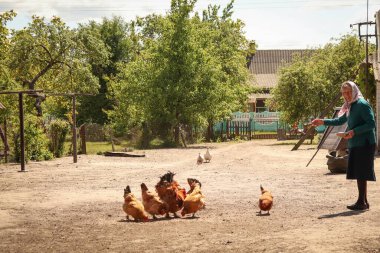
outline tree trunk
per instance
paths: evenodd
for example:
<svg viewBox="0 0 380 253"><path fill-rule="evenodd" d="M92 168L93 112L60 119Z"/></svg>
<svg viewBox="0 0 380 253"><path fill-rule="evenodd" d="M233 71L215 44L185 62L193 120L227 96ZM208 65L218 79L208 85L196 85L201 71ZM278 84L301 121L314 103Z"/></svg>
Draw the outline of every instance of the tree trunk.
<svg viewBox="0 0 380 253"><path fill-rule="evenodd" d="M176 112L176 122L177 122L174 128L174 137L175 145L178 146L179 146L180 131L179 122L179 114L180 113Z"/></svg>
<svg viewBox="0 0 380 253"><path fill-rule="evenodd" d="M187 148L185 133L185 132L183 127L180 127L179 129L182 142L185 148Z"/></svg>
<svg viewBox="0 0 380 253"><path fill-rule="evenodd" d="M179 127L177 124L174 129L175 130L174 133L174 138L176 146L179 146L179 136L180 132Z"/></svg>
<svg viewBox="0 0 380 253"><path fill-rule="evenodd" d="M213 133L213 124L212 120L208 120L208 124L206 137L206 141L209 142L214 138Z"/></svg>

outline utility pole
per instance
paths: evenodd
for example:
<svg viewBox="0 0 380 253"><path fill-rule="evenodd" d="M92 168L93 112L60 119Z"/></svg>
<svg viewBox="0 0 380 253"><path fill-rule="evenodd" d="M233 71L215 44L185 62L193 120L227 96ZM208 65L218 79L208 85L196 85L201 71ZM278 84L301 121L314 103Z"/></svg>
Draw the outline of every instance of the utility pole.
<svg viewBox="0 0 380 253"><path fill-rule="evenodd" d="M368 97L369 91L369 68L368 49L368 43L369 37L375 37L376 39L376 47L378 46L378 42L377 33L376 22L372 21L368 21L368 0L367 1L367 21L354 24L350 24L351 29L355 25L359 26L358 27L359 39L361 42L363 37L365 38L365 52L366 56L365 69L365 75L366 93ZM368 27L372 25L374 25L375 27L375 33L373 34L369 34L368 31ZM365 34L362 34L361 26L362 26L364 25L366 26L366 30Z"/></svg>

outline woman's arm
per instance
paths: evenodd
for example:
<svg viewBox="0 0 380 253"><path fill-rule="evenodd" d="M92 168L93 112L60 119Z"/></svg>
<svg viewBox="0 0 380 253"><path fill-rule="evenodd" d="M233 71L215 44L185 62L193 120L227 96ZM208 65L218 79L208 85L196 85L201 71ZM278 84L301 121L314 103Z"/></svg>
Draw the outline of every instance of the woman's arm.
<svg viewBox="0 0 380 253"><path fill-rule="evenodd" d="M324 124L324 125L331 126L335 126L342 125L347 122L347 119L346 114L345 114L340 117L332 119L325 119L323 120Z"/></svg>

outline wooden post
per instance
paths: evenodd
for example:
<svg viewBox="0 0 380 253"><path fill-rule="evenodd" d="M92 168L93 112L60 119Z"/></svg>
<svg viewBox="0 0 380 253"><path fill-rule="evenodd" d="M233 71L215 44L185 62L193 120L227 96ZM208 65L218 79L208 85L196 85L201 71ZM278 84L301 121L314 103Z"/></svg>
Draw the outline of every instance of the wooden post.
<svg viewBox="0 0 380 253"><path fill-rule="evenodd" d="M20 130L20 149L21 155L20 153L21 170L18 172L26 172L25 167L25 148L24 129L24 120L23 101L23 93L21 92L18 93L19 97L19 112Z"/></svg>
<svg viewBox="0 0 380 253"><path fill-rule="evenodd" d="M279 126L279 122L277 119L276 123L276 127L277 139L277 141L279 136L278 135Z"/></svg>
<svg viewBox="0 0 380 253"><path fill-rule="evenodd" d="M229 120L227 120L226 123L226 138L229 139Z"/></svg>
<svg viewBox="0 0 380 253"><path fill-rule="evenodd" d="M80 138L81 144L81 150L82 154L86 154L87 153L86 150L86 124L82 124L79 129Z"/></svg>
<svg viewBox="0 0 380 253"><path fill-rule="evenodd" d="M77 143L76 126L76 96L74 95L73 94L72 99L73 115L72 113L73 126L72 131L73 137L72 142L73 140L73 162L76 163L77 163Z"/></svg>
<svg viewBox="0 0 380 253"><path fill-rule="evenodd" d="M220 137L222 141L223 139L223 129L224 123L222 120L221 127L221 134Z"/></svg>
<svg viewBox="0 0 380 253"><path fill-rule="evenodd" d="M5 145L8 145L7 136L7 121L5 118L4 123L4 133ZM5 148L4 154L5 158L5 163L8 163L8 149L11 147L7 146L9 147Z"/></svg>
<svg viewBox="0 0 380 253"><path fill-rule="evenodd" d="M252 138L252 134L251 129L252 121L250 118L248 125L249 123L249 140L253 139Z"/></svg>

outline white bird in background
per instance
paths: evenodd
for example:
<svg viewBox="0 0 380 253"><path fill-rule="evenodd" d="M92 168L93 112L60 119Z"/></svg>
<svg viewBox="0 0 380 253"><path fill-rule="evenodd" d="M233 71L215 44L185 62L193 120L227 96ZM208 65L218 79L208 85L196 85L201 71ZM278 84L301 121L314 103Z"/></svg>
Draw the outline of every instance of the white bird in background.
<svg viewBox="0 0 380 253"><path fill-rule="evenodd" d="M207 150L205 154L204 155L205 162L210 162L210 161L212 157L209 151L209 149L207 146Z"/></svg>
<svg viewBox="0 0 380 253"><path fill-rule="evenodd" d="M203 163L204 161L204 157L199 153L197 160L197 164L199 165Z"/></svg>

